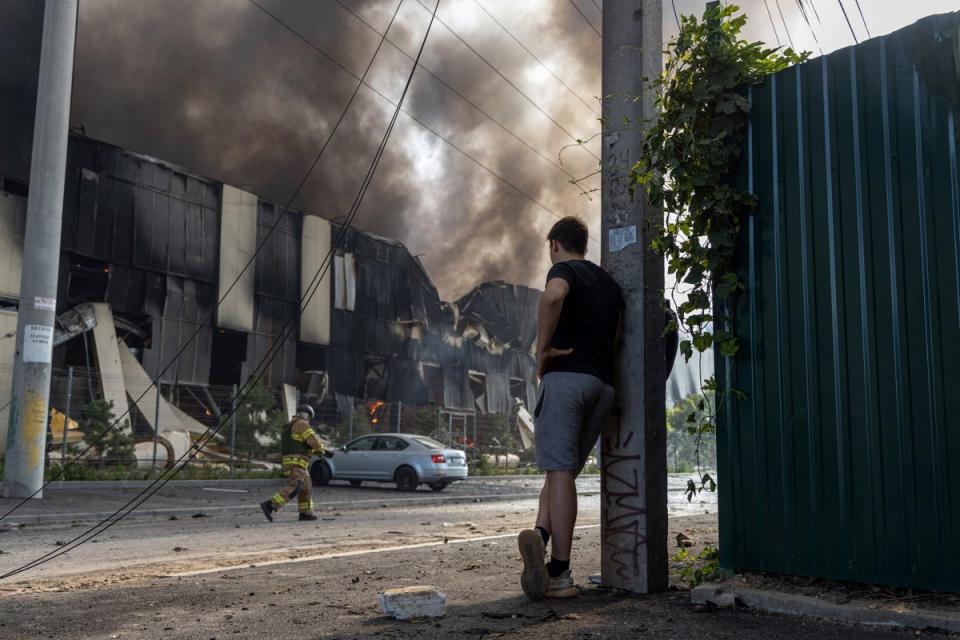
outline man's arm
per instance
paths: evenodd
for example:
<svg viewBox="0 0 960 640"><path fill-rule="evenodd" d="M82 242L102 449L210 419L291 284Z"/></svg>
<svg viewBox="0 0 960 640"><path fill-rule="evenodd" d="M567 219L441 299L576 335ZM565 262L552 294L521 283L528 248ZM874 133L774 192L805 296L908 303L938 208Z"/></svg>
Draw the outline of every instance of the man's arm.
<svg viewBox="0 0 960 640"><path fill-rule="evenodd" d="M539 302L537 348L538 376L542 377L545 369L551 360L556 357L572 353L572 349L555 349L551 345L560 316L564 300L569 292L569 284L562 278L551 278L546 285L545 291Z"/></svg>

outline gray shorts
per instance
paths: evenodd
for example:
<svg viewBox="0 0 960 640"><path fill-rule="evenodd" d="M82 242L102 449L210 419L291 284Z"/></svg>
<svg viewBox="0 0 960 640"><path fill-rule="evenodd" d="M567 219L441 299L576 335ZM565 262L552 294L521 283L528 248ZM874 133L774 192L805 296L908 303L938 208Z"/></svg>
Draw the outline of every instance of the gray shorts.
<svg viewBox="0 0 960 640"><path fill-rule="evenodd" d="M536 456L539 471L574 471L578 473L582 470L613 408L615 400L615 389L591 374L563 372L551 372L544 376L540 384L537 404L534 412Z"/></svg>

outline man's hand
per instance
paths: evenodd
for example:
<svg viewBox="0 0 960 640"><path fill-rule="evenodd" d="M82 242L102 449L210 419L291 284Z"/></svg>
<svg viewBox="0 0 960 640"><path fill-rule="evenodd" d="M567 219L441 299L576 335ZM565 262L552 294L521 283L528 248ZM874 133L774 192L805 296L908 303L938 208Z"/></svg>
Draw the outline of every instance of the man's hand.
<svg viewBox="0 0 960 640"><path fill-rule="evenodd" d="M546 369L549 365L551 361L558 357L565 356L573 353L573 349L558 349L553 347L549 347L538 352L538 368L537 375L539 379L542 379Z"/></svg>

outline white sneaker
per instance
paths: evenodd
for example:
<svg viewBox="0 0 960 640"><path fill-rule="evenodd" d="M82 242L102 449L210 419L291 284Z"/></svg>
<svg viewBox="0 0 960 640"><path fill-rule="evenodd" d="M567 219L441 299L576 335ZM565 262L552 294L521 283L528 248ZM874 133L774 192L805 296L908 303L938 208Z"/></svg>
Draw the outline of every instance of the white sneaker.
<svg viewBox="0 0 960 640"><path fill-rule="evenodd" d="M548 586L545 596L549 598L563 599L577 596L579 592L572 579L570 570L566 570L559 577L550 577Z"/></svg>

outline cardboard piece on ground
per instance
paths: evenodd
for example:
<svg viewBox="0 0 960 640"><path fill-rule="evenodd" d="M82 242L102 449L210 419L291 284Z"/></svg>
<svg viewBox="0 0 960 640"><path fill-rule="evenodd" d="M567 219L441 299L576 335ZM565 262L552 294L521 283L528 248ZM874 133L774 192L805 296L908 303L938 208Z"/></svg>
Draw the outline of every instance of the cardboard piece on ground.
<svg viewBox="0 0 960 640"><path fill-rule="evenodd" d="M120 353L121 348L118 342L111 310L109 304L96 302L93 306L96 325L93 329L96 356L99 373L104 394L104 399L113 403L113 414L115 419L127 412L128 407ZM129 418L124 418L121 422L121 427L127 434L131 431ZM126 350L125 344L121 349Z"/></svg>

